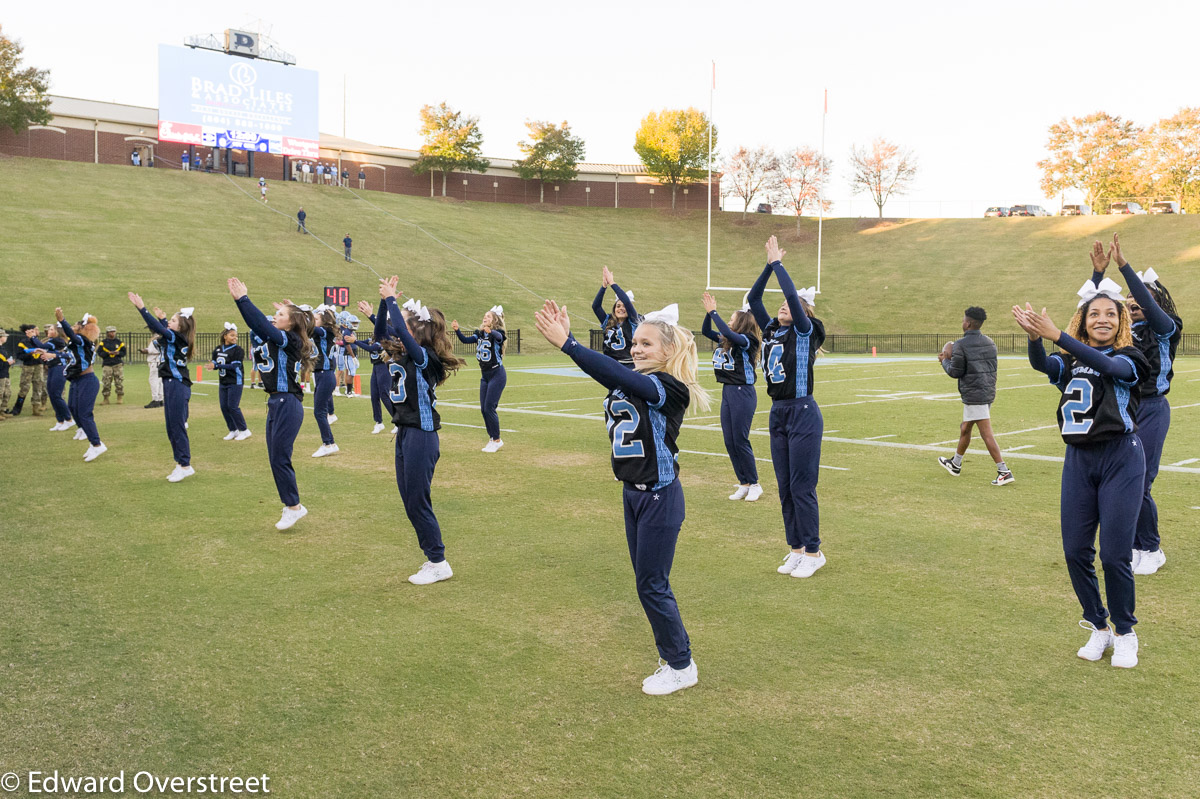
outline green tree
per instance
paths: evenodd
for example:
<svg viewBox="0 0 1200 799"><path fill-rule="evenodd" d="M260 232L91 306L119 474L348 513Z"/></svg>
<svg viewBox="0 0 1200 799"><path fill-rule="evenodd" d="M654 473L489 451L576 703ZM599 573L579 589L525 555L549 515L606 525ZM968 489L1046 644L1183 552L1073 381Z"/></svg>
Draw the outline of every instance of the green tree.
<svg viewBox="0 0 1200 799"><path fill-rule="evenodd" d="M1184 108L1172 117L1161 120L1148 130L1144 136L1142 168L1146 179L1153 187L1154 193L1164 195L1179 202L1181 206L1191 211L1200 183L1200 108Z"/></svg>
<svg viewBox="0 0 1200 799"><path fill-rule="evenodd" d="M677 190L680 185L703 180L717 146L717 130L715 125L712 130L711 151L708 131L709 121L706 115L694 108L683 110L665 110L648 114L642 121L636 135L634 147L648 173L670 187L672 192L672 208L675 207Z"/></svg>
<svg viewBox="0 0 1200 799"><path fill-rule="evenodd" d="M413 167L414 173L420 175L432 171L440 171L442 175L442 197L447 195L447 177L450 171L471 172L486 172L491 163L481 155L482 135L478 125L478 118L465 116L443 102L437 106L425 105L420 112L421 126L420 130L424 143L420 149L420 156Z"/></svg>
<svg viewBox="0 0 1200 799"><path fill-rule="evenodd" d="M1064 119L1050 127L1047 145L1048 157L1036 164L1042 172L1041 188L1046 196L1053 196L1067 189L1074 189L1084 193L1086 203L1096 208L1102 198L1128 197L1137 193L1135 159L1140 131L1133 123L1103 112L1097 112L1087 116Z"/></svg>
<svg viewBox="0 0 1200 799"><path fill-rule="evenodd" d="M0 128L8 128L17 133L22 133L31 125L47 125L51 121L50 102L46 94L49 87L49 70L41 70L31 67L21 69L21 56L23 49L19 41L6 37L0 29Z"/></svg>
<svg viewBox="0 0 1200 799"><path fill-rule="evenodd" d="M568 123L564 121L559 126L543 121L526 121L529 132L529 141L521 141L517 146L526 157L514 162L514 167L522 180L539 180L539 202L544 202L544 188L546 183L559 183L574 180L578 173L577 165L585 156L585 145L583 140L571 134Z"/></svg>

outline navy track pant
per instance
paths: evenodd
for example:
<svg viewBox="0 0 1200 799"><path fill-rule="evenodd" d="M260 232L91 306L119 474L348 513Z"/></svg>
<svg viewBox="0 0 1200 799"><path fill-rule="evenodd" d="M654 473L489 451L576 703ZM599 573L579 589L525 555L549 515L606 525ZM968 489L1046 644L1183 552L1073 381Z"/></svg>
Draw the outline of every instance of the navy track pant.
<svg viewBox="0 0 1200 799"><path fill-rule="evenodd" d="M1151 495L1152 485L1158 474L1163 446L1170 426L1171 408L1166 396L1142 398L1136 418L1138 428L1137 433L1143 444L1146 465L1143 497L1134 540L1134 550L1157 551L1161 545L1158 524L1158 509Z"/></svg>
<svg viewBox="0 0 1200 799"><path fill-rule="evenodd" d="M659 656L673 668L684 669L690 664L692 657L689 637L683 625L669 579L679 533L685 517L684 494L678 479L660 490L640 491L628 484L624 485L623 500L626 536L639 599L652 629Z"/></svg>
<svg viewBox="0 0 1200 799"><path fill-rule="evenodd" d="M499 402L507 381L506 370L502 366L489 372L482 373L479 392L481 410L487 432L492 440L501 439L499 418L497 410Z"/></svg>
<svg viewBox="0 0 1200 799"><path fill-rule="evenodd" d="M303 422L303 408L301 400L295 395L288 393L272 393L267 401L266 442L270 465L280 499L288 507L300 504L295 472L292 464L292 454L294 443Z"/></svg>
<svg viewBox="0 0 1200 799"><path fill-rule="evenodd" d="M1063 547L1069 574L1085 619L1098 628L1105 628L1110 611L1117 634L1123 635L1130 632L1136 623L1134 578L1131 567L1133 541L1143 494L1145 463L1140 439L1132 432L1088 447L1067 446L1062 475L1060 509ZM1099 527L1100 557L1104 572L1108 610L1101 600L1095 566L1097 527Z"/></svg>
<svg viewBox="0 0 1200 799"><path fill-rule="evenodd" d="M219 390L219 406L229 431L245 431L247 427L244 417L240 409L240 402L243 389L243 385L220 385Z"/></svg>
<svg viewBox="0 0 1200 799"><path fill-rule="evenodd" d="M794 549L802 548L813 555L820 551L819 512L816 490L818 480L823 424L822 414L814 398L809 396L803 398L774 401L769 416L770 448L780 496L787 544Z"/></svg>
<svg viewBox="0 0 1200 799"><path fill-rule="evenodd" d="M742 485L752 485L758 483L758 473L754 454L750 439L750 432L757 406L757 393L753 385L724 384L722 390L722 400L720 416L725 446L730 457L737 480Z"/></svg>
<svg viewBox="0 0 1200 799"><path fill-rule="evenodd" d="M313 413L319 429L322 443L327 445L335 443L327 415L334 414L333 396L337 383L336 376L333 371L314 372L315 389L313 395L314 409Z"/></svg>
<svg viewBox="0 0 1200 799"><path fill-rule="evenodd" d="M69 421L73 418L67 402L62 395L66 382L65 371L62 366L55 364L48 371L46 377L46 389L49 400L55 412L56 421L60 423Z"/></svg>
<svg viewBox="0 0 1200 799"><path fill-rule="evenodd" d="M79 427L87 436L89 443L94 446L98 446L101 442L93 415L95 401L100 389L100 381L93 372L76 378L71 384L68 399L69 414L76 420Z"/></svg>
<svg viewBox="0 0 1200 799"><path fill-rule="evenodd" d="M440 527L432 508L431 485L436 465L440 456L440 443L437 431L424 431L417 427L401 426L396 437L395 467L397 484L407 516L415 529L419 545L429 562L437 563L445 560L444 549Z"/></svg>
<svg viewBox="0 0 1200 799"><path fill-rule="evenodd" d="M164 402L164 412L167 434L173 450L173 457L176 463L185 467L190 466L190 443L186 426L189 415L189 405L192 387L176 379L167 378L163 380Z"/></svg>
<svg viewBox="0 0 1200 799"><path fill-rule="evenodd" d="M393 413L393 404L390 398L390 379L387 363L374 363L370 380L370 396L374 423L379 424L383 422L383 416L381 407L387 410L387 417L391 420Z"/></svg>

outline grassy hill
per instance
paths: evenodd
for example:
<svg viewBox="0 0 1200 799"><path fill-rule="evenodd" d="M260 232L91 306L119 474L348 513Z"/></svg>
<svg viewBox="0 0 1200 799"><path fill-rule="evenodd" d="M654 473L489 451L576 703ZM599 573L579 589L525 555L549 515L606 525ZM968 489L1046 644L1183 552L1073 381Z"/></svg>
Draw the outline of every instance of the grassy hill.
<svg viewBox="0 0 1200 799"><path fill-rule="evenodd" d="M699 298L705 284L705 213L622 209L568 208L451 202L366 191L360 198L342 189L271 182L269 209L261 206L253 180L171 171L11 158L0 161L0 277L8 300L0 308L0 326L52 319L52 308L61 304L72 316L89 311L125 330L140 324L124 293L132 289L166 309L195 304L201 330L216 331L235 311L223 284L229 275L242 276L255 298L318 302L324 285L349 285L353 300L375 298L376 277L364 267L343 261L340 240L349 232L356 256L383 274L400 273L402 290L464 321L475 320L494 303L504 303L511 325L531 329L537 294L566 302L582 325L592 322L589 307L603 264L613 269L623 286L634 289L642 312L679 301L686 320L703 318ZM820 312L832 333L953 331L965 305L982 304L994 315L991 331L1016 331L1003 309L1025 299L1048 305L1065 321L1076 290L1090 272L1086 251L1092 239L1120 231L1127 254L1136 266L1154 266L1171 288L1186 319L1200 311L1200 216L932 220L833 219L825 223ZM716 213L713 230L713 283L748 287L763 260L762 242L773 232L785 238L788 265L798 285L815 283L817 223L805 219L799 232L790 218ZM338 250L296 233L293 214L304 205L311 230ZM721 292L720 308L740 305L740 294ZM479 264L513 277L532 292ZM415 225L455 248L454 253Z"/></svg>

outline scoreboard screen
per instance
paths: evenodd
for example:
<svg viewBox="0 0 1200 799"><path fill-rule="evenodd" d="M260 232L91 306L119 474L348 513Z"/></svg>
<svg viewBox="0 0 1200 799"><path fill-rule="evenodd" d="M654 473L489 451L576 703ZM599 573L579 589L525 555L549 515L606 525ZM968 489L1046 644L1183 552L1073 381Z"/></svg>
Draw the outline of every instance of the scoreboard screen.
<svg viewBox="0 0 1200 799"><path fill-rule="evenodd" d="M324 290L324 304L331 305L335 305L345 307L349 305L349 291L348 287L340 287L326 286Z"/></svg>

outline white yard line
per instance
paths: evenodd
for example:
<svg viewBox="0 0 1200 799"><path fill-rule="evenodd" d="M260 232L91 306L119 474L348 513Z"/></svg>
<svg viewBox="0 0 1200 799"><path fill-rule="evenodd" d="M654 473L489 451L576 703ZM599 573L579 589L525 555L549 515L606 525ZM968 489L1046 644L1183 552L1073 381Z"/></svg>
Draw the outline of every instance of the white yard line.
<svg viewBox="0 0 1200 799"><path fill-rule="evenodd" d="M717 453L679 449L679 453L702 455L720 457L728 459L728 453ZM846 467L838 467L820 464L819 468L831 470L846 471L851 470ZM768 458L755 457L755 460L760 462L769 463L772 461Z"/></svg>
<svg viewBox="0 0 1200 799"><path fill-rule="evenodd" d="M1020 450L1034 447L1036 445L1030 444L1006 448L1001 451L1006 452L1012 452Z"/></svg>
<svg viewBox="0 0 1200 799"><path fill-rule="evenodd" d="M884 435L875 436L869 437L863 440L878 440L880 439L896 437L896 434L886 434Z"/></svg>
<svg viewBox="0 0 1200 799"><path fill-rule="evenodd" d="M1173 466L1183 466L1200 461L1200 458L1189 458L1169 465Z"/></svg>
<svg viewBox="0 0 1200 799"><path fill-rule="evenodd" d="M485 426L469 424L448 422L443 420L440 422L444 426L454 426L486 430ZM517 433L519 431L511 429L500 428L501 432Z"/></svg>

